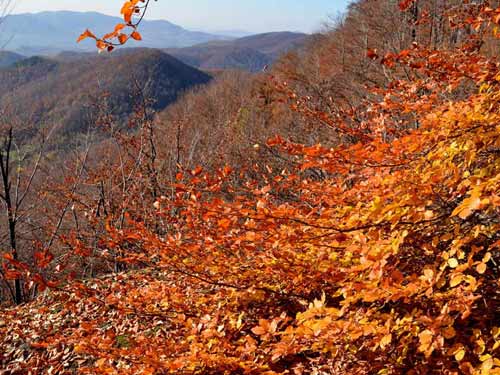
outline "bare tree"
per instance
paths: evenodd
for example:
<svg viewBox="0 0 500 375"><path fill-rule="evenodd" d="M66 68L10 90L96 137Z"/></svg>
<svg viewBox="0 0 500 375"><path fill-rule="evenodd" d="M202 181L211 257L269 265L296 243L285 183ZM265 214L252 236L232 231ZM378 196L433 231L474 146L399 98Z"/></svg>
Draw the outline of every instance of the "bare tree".
<svg viewBox="0 0 500 375"><path fill-rule="evenodd" d="M23 212L23 207L32 188L35 177L39 171L42 158L44 154L46 137L42 137L38 149L35 154L21 149L16 142L12 124L1 134L0 151L0 202L3 208L8 230L8 241L11 255L11 259L17 262L19 258L18 247L19 232L18 227L21 219L26 216ZM3 277L14 301L17 305L23 302L23 297L22 286L20 277L15 277L13 290L7 279Z"/></svg>
<svg viewBox="0 0 500 375"><path fill-rule="evenodd" d="M0 0L0 26L3 24L7 16L12 12L14 5L14 0ZM6 41L4 40L0 40L0 50L5 48L5 46L9 43L10 39Z"/></svg>
<svg viewBox="0 0 500 375"><path fill-rule="evenodd" d="M14 2L13 0L0 0L0 22L8 15L9 15L13 8Z"/></svg>

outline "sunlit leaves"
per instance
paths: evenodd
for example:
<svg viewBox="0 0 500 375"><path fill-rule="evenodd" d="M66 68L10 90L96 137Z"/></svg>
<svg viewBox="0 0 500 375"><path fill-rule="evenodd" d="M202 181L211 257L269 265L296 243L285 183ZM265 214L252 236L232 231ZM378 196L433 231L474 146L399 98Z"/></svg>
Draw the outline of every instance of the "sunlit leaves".
<svg viewBox="0 0 500 375"><path fill-rule="evenodd" d="M120 44L124 44L128 39L127 35L123 34L119 34L118 37L118 41L119 39Z"/></svg>
<svg viewBox="0 0 500 375"><path fill-rule="evenodd" d="M77 40L77 42L79 42L87 38L97 39L95 35L90 31L87 29L86 31L81 34Z"/></svg>
<svg viewBox="0 0 500 375"><path fill-rule="evenodd" d="M134 39L139 41L142 40L142 37L139 32L135 31L133 31L130 36Z"/></svg>
<svg viewBox="0 0 500 375"><path fill-rule="evenodd" d="M454 353L454 355L455 359L459 362L463 360L466 354L465 349L461 348Z"/></svg>
<svg viewBox="0 0 500 375"><path fill-rule="evenodd" d="M487 269L487 265L484 263L480 263L476 266L476 270L479 274L483 274L485 273Z"/></svg>
<svg viewBox="0 0 500 375"><path fill-rule="evenodd" d="M113 31L106 34L101 38L96 37L91 31L87 30L83 33L80 36L77 40L78 43L87 38L91 38L96 40L96 46L99 51L107 50L110 53L116 46L125 44L130 39L138 41L142 40L142 36L137 30L137 28L141 22L143 14L147 9L150 0L126 0L123 4L120 12L125 23L120 23L115 26ZM137 19L133 18L137 15Z"/></svg>
<svg viewBox="0 0 500 375"><path fill-rule="evenodd" d="M470 197L465 199L460 206L459 206L453 211L453 215L456 215L463 219L465 219L469 216L475 211L481 208L481 200L479 196L472 196Z"/></svg>
<svg viewBox="0 0 500 375"><path fill-rule="evenodd" d="M448 264L450 268L454 268L458 267L459 264L456 258L452 258L448 259Z"/></svg>

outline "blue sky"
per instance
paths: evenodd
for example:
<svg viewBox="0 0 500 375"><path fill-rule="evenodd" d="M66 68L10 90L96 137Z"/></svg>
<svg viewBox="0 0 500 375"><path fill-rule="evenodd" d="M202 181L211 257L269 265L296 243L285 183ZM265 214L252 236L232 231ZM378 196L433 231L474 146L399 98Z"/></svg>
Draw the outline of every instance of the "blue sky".
<svg viewBox="0 0 500 375"><path fill-rule="evenodd" d="M160 0L152 3L148 19L165 19L191 29L200 29L209 31L234 30L234 29L255 32L285 30L293 30L309 32L317 31L329 15L335 15L345 9L350 0ZM35 12L50 10L96 11L112 15L118 15L122 0L15 0L16 3L14 13Z"/></svg>

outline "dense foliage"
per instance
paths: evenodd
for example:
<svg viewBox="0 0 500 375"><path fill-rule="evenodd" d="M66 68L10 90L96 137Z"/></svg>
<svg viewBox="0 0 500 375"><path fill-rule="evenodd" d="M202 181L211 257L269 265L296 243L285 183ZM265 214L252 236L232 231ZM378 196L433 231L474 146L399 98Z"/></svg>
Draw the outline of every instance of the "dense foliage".
<svg viewBox="0 0 500 375"><path fill-rule="evenodd" d="M460 4L436 11L433 1L378 1L394 11L399 4L402 19L409 20L408 47L396 52L369 45L363 51L364 94L340 97L322 96L331 90L313 86L314 78L298 70L308 81L283 82L278 74L261 90L271 90L269 104L284 103L288 109L279 112L272 106L266 123L289 110L305 121L333 129L336 138L327 145L298 143L276 136L253 148L270 150L281 158L279 162L239 164L237 170L226 164L212 170L183 166L180 157L171 169L175 175L169 184L162 182L162 156L152 120L144 107L133 120L140 124L134 133L112 133L109 148L121 156L115 159L99 159L85 181L86 188L66 188L78 224L62 240L71 250L56 260L49 250L35 255L39 269L56 271L37 274L36 284L53 287L31 304L3 311L0 316L1 363L8 374L36 373L139 374L192 373L207 374L421 374L432 373L496 374L500 372L499 280L500 242L500 77L498 61L482 49L500 22L500 11L483 4ZM85 280L64 282L73 265L99 267L114 263L116 273ZM439 43L418 43L431 24L444 15L453 22ZM16 279L27 267L6 254L5 271ZM329 71L345 79L344 62ZM235 121L225 124L229 131L241 122L242 106ZM353 5L350 17L370 2ZM359 75L352 88L360 91ZM100 191L96 202L92 189ZM450 34L453 42L442 42ZM453 33L460 30L461 41Z"/></svg>

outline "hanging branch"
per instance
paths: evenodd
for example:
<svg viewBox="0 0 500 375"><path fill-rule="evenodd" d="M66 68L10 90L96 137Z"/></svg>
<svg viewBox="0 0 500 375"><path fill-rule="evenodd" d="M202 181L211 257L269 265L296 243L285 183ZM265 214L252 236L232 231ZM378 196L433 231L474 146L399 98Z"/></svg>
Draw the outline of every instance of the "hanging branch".
<svg viewBox="0 0 500 375"><path fill-rule="evenodd" d="M100 52L106 50L110 52L116 47L125 44L129 39L133 39L139 41L143 38L137 30L145 15L151 0L127 0L122 7L121 12L125 23L120 23L116 25L113 31L105 35L101 38L98 37L88 29L83 32L77 40L79 42L87 38L93 38L96 42L96 46ZM143 3L143 5L138 5L139 3Z"/></svg>

